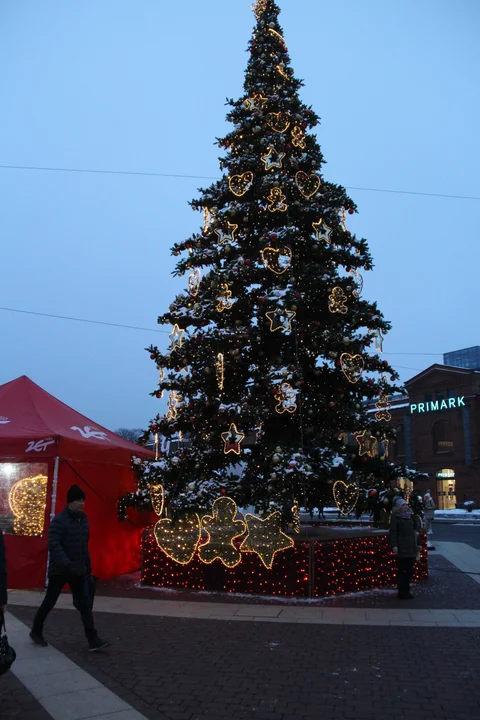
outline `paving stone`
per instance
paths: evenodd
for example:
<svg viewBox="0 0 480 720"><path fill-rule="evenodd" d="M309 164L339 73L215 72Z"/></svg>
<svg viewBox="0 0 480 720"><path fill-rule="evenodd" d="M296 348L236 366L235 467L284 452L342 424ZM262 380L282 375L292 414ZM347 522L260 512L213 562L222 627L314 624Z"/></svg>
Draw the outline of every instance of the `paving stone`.
<svg viewBox="0 0 480 720"><path fill-rule="evenodd" d="M59 650L150 720L319 720L431 720L471 720L480 716L480 629L456 627L326 625L260 622L230 622L200 619L166 618L96 613L99 631L112 641L111 649L101 654L85 654L81 625L71 612L53 611L46 629L46 637ZM29 622L33 609L15 607L14 612L23 622Z"/></svg>
<svg viewBox="0 0 480 720"><path fill-rule="evenodd" d="M12 673L8 672L0 677L0 720L51 720L51 716L48 713L34 697Z"/></svg>

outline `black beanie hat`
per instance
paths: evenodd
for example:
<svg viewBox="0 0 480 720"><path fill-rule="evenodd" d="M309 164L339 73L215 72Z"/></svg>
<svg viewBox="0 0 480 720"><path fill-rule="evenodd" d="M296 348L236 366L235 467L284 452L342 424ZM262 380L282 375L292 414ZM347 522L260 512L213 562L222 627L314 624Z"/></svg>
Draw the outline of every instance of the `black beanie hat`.
<svg viewBox="0 0 480 720"><path fill-rule="evenodd" d="M85 500L86 496L83 490L79 486L74 484L69 489L67 493L67 504L81 499Z"/></svg>

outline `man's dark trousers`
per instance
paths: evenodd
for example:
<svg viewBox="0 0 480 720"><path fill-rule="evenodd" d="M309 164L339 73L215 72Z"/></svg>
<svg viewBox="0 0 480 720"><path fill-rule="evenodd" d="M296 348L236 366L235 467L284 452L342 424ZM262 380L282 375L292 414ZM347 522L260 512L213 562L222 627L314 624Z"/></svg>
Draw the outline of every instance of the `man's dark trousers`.
<svg viewBox="0 0 480 720"><path fill-rule="evenodd" d="M59 597L64 586L68 584L72 592L74 606L80 611L86 637L89 642L97 637L92 612L92 606L89 582L89 578L83 578L76 576L62 576L56 575L49 578L47 590L43 601L36 614L33 624L33 632L43 633L43 625L48 615L54 607Z"/></svg>

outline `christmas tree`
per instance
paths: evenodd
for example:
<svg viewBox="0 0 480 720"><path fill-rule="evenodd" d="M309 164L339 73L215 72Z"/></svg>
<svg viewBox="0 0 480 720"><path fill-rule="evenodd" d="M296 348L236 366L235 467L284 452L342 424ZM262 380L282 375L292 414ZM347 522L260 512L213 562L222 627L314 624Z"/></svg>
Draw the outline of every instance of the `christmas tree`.
<svg viewBox="0 0 480 720"><path fill-rule="evenodd" d="M174 275L186 276L186 286L158 321L172 328L166 353L153 346L148 349L160 372L157 397L167 394L167 413L154 419L148 431L179 440L178 450L160 458L155 467L173 515L209 508L222 493L263 513L274 508L288 512L295 502L311 507L324 502L334 478L348 477L351 463L380 454L385 415L397 375L377 351L390 327L375 304L362 298L363 272L373 268L366 241L356 237L347 229L347 220L357 209L343 187L328 182L323 175L324 159L313 130L320 123L317 114L298 97L302 84L293 74L275 0L257 0L254 10L256 16L242 98L228 101L231 132L220 140L222 177L190 204L204 215L202 230L172 248L178 259ZM377 398L378 414L366 414L365 402Z"/></svg>

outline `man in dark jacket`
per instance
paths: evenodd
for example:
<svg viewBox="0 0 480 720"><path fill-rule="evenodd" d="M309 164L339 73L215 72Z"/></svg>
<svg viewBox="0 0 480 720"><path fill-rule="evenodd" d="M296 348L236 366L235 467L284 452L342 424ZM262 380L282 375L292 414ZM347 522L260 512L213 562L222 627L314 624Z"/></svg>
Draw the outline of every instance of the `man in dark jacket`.
<svg viewBox="0 0 480 720"><path fill-rule="evenodd" d="M0 615L6 611L7 607L7 574L6 555L3 534L0 529Z"/></svg>
<svg viewBox="0 0 480 720"><path fill-rule="evenodd" d="M48 585L45 597L35 616L30 637L36 645L44 647L48 644L43 636L43 626L48 615L55 605L64 586L68 584L72 592L74 605L80 612L90 651L100 650L109 644L99 638L94 625L92 610L91 579L91 565L88 547L89 535L88 519L84 512L85 494L79 486L72 484L67 493L67 507L53 519L50 525L48 535L49 562L48 571Z"/></svg>

